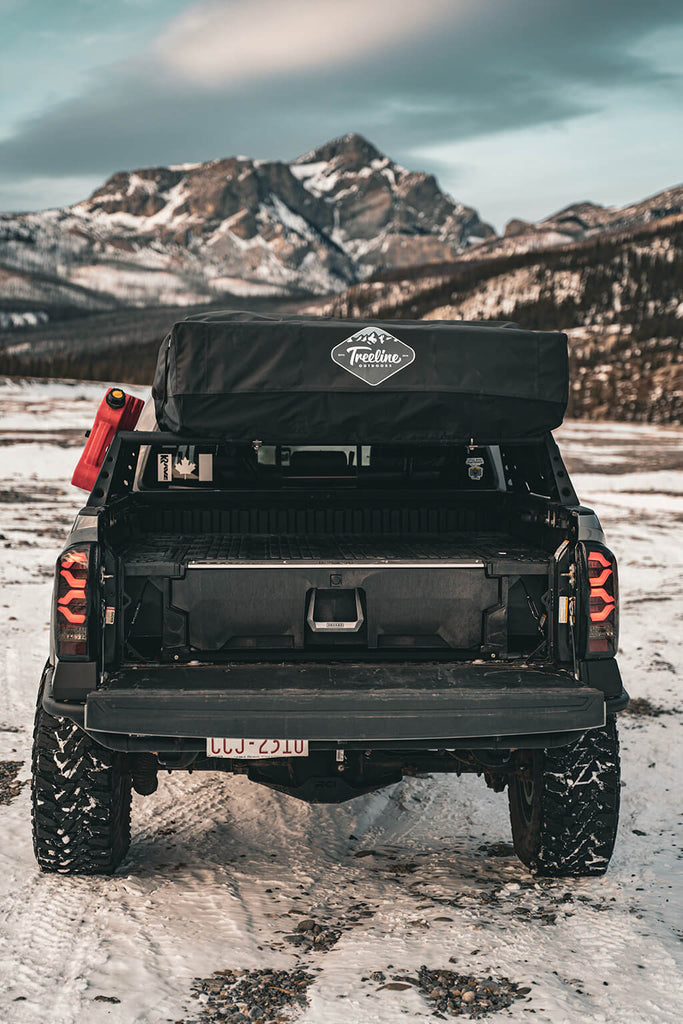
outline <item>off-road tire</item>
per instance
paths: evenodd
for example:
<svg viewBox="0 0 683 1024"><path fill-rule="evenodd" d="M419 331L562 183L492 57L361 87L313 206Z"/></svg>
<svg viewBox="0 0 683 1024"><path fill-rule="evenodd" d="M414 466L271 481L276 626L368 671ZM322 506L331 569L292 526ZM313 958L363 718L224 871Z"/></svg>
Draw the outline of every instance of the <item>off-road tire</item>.
<svg viewBox="0 0 683 1024"><path fill-rule="evenodd" d="M510 780L508 795L514 848L520 860L537 875L560 877L600 876L606 872L614 847L618 824L620 797L620 767L618 735L615 716L611 715L603 728L590 730L568 746L530 753L525 771Z"/></svg>
<svg viewBox="0 0 683 1024"><path fill-rule="evenodd" d="M35 719L32 765L32 820L34 853L41 870L66 874L105 875L113 873L127 852L130 840L131 782L124 756L100 746L69 719L51 716L42 709L42 684Z"/></svg>

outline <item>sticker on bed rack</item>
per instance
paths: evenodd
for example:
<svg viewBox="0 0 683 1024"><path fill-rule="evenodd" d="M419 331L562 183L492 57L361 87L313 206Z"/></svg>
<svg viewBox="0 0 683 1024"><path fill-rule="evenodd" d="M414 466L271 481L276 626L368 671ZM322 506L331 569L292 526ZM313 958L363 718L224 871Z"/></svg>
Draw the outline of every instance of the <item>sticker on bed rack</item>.
<svg viewBox="0 0 683 1024"><path fill-rule="evenodd" d="M196 452L196 445L186 445L177 447L176 453L166 452L157 454L157 479L159 483L186 482L211 482L213 478L213 455L209 453Z"/></svg>
<svg viewBox="0 0 683 1024"><path fill-rule="evenodd" d="M558 607L558 620L560 624L566 624L568 621L568 598L565 596L559 598Z"/></svg>
<svg viewBox="0 0 683 1024"><path fill-rule="evenodd" d="M468 474L469 478L476 481L480 481L482 479L484 472L484 459L481 457L470 457L466 459L466 464L468 467Z"/></svg>
<svg viewBox="0 0 683 1024"><path fill-rule="evenodd" d="M331 351L331 357L334 362L348 372L372 386L377 386L414 362L416 356L413 348L382 329L375 327L364 327L335 346Z"/></svg>

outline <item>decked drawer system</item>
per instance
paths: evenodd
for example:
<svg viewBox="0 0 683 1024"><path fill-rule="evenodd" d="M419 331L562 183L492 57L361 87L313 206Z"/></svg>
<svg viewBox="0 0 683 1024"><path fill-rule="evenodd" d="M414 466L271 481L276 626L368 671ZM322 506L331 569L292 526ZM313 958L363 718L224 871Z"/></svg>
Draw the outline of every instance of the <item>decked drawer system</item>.
<svg viewBox="0 0 683 1024"><path fill-rule="evenodd" d="M538 627L528 603L541 615L541 596L548 590L549 555L504 534L458 533L409 537L385 535L168 534L151 535L128 545L119 554L125 606L123 643L135 651L157 641L160 660L177 660L197 652L216 655L234 650L298 650L323 646L364 648L371 651L439 648L502 653L509 648L510 635L527 637L533 647L538 641Z"/></svg>

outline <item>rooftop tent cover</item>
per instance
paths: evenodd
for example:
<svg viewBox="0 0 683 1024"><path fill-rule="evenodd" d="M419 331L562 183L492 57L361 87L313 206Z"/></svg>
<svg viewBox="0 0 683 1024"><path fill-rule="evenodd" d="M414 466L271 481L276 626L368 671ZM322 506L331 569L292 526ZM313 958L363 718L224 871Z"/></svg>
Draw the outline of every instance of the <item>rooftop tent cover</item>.
<svg viewBox="0 0 683 1024"><path fill-rule="evenodd" d="M490 441L536 437L561 424L568 398L567 338L563 333L522 330L514 324L474 323L457 321L359 320L224 311L190 317L175 324L160 350L153 390L159 427L179 434L271 443L378 443Z"/></svg>

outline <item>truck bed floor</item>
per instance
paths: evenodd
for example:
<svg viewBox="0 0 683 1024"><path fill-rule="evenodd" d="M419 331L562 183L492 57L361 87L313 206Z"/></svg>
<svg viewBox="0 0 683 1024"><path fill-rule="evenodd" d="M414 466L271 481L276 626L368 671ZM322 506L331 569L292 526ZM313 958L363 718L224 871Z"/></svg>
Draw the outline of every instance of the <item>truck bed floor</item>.
<svg viewBox="0 0 683 1024"><path fill-rule="evenodd" d="M494 564L500 569L509 562L513 571L535 572L547 570L549 554L506 534L476 533L409 536L365 535L205 534L195 535L162 533L148 536L127 545L120 553L128 573L134 575L152 573L161 565L202 566L238 566L245 563L256 564L323 562L335 565L370 561L390 564L396 562L457 562Z"/></svg>

